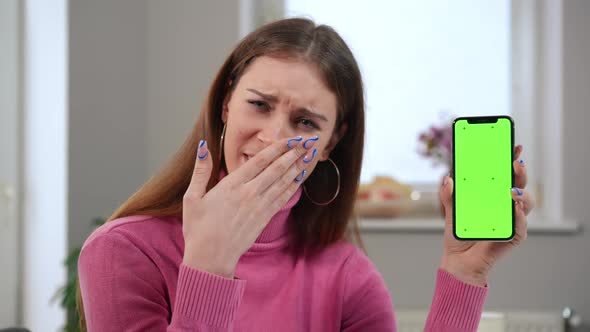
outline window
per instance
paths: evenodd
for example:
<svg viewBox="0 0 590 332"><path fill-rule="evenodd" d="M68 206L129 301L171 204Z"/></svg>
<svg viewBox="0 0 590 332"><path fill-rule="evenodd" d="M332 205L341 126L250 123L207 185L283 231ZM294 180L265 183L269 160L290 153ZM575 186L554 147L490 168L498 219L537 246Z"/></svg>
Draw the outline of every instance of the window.
<svg viewBox="0 0 590 332"><path fill-rule="evenodd" d="M562 190L563 174L561 147L563 143L562 114L562 52L563 1L463 0L444 2L433 0L404 1L400 0L355 2L350 0L336 1L287 0L280 2L265 0L242 0L241 5L241 36L269 21L283 17L303 16L334 27L350 46L361 68L366 89L367 117L365 156L361 181L368 182L377 174L390 175L423 191L435 191L442 175L447 172L446 167L432 167L432 163L418 154L418 134L433 124L440 124L453 116L493 114L508 114L515 120L515 143L525 145L524 157L528 172L528 190L533 193L537 204L529 219L529 224L545 224L548 230L578 230L577 221L564 219Z"/></svg>
<svg viewBox="0 0 590 332"><path fill-rule="evenodd" d="M432 124L440 125L455 116L495 114L511 114L511 6L510 1L464 0L445 2L434 0L411 1L401 0L364 2L361 9L358 1L337 1L286 0L285 11L287 17L298 16L309 17L318 23L333 26L350 46L361 68L366 90L366 133L365 156L361 181L368 182L376 175L389 175L404 183L436 185L448 170L444 165L433 167L432 162L418 153L418 135Z"/></svg>

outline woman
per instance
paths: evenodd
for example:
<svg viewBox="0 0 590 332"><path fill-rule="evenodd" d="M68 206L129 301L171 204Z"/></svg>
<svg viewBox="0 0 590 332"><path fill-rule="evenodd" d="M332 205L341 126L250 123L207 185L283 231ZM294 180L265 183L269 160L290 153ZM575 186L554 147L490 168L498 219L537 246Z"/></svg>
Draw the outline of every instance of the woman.
<svg viewBox="0 0 590 332"><path fill-rule="evenodd" d="M82 322L93 331L395 331L393 304L381 276L366 256L347 240L350 221L361 170L364 130L363 88L359 69L350 50L334 30L305 19L286 19L262 27L245 38L228 57L214 80L205 106L191 134L171 162L118 209L109 220L88 238L81 253L79 264ZM516 202L517 236L510 243L458 242L452 236L452 178L446 177L440 193L446 214L443 252L430 314L426 323L425 331L476 331L487 292L487 277L496 260L526 238L526 217L533 203L526 189L526 171L522 163L514 162L517 186L512 195ZM519 145L515 152L517 159L523 149Z"/></svg>

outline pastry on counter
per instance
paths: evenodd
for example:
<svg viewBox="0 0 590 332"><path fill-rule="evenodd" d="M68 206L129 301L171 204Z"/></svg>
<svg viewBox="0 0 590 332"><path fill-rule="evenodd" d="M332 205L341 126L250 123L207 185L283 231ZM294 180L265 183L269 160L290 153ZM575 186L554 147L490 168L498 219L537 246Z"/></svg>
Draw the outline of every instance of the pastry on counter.
<svg viewBox="0 0 590 332"><path fill-rule="evenodd" d="M411 196L413 190L411 186L402 183L389 176L376 176L371 183L361 184L359 187L355 208L360 217L383 218L387 218L396 217L409 211L413 207Z"/></svg>

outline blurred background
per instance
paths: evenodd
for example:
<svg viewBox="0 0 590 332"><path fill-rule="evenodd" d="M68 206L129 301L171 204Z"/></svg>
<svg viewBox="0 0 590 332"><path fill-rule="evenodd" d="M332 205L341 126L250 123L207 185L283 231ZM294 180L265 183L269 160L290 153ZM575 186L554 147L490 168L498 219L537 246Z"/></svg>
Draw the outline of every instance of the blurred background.
<svg viewBox="0 0 590 332"><path fill-rule="evenodd" d="M584 0L369 0L365 1L245 0L204 1L110 0L0 0L0 271L0 327L24 326L34 331L57 331L73 320L71 289L77 251L91 231L164 164L182 143L196 120L215 72L238 41L261 24L285 17L304 16L334 27L350 46L363 72L367 102L366 140L358 208L362 234L368 253L382 273L393 299L402 331L411 331L413 319L419 321L431 302L442 243L443 224L436 192L442 177L449 172L449 126L455 116L507 114L515 120L517 144L524 144L523 158L529 170L529 188L539 205L529 218L529 240L494 267L485 312L502 316L506 331L565 331L561 315L572 316L573 326L590 319L590 235L583 230L590 224L590 200L585 189L590 187L590 133L588 129L590 97L590 1Z"/></svg>

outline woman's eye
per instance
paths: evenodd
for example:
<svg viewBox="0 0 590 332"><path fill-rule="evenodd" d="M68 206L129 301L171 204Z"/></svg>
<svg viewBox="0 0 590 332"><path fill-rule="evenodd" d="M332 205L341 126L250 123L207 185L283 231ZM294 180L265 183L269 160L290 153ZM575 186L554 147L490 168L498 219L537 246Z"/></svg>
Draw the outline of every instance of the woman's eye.
<svg viewBox="0 0 590 332"><path fill-rule="evenodd" d="M309 128L315 129L319 129L317 125L312 121L308 119L301 119L300 122L305 126Z"/></svg>
<svg viewBox="0 0 590 332"><path fill-rule="evenodd" d="M249 100L248 103L253 105L257 108L269 109L269 107L267 103L262 101L256 100Z"/></svg>

